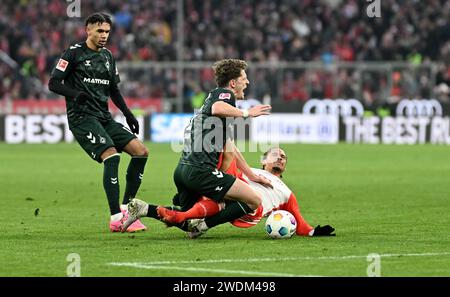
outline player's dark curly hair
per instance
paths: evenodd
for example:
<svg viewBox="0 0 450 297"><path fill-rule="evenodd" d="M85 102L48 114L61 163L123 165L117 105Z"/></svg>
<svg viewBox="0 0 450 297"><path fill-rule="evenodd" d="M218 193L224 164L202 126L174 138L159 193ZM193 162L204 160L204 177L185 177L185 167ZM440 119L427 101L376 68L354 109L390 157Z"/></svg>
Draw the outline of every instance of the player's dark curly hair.
<svg viewBox="0 0 450 297"><path fill-rule="evenodd" d="M238 78L241 74L241 71L246 69L248 65L245 61L237 59L225 59L216 62L212 67L214 71L215 76L215 80L218 87L226 87L230 80Z"/></svg>
<svg viewBox="0 0 450 297"><path fill-rule="evenodd" d="M86 21L85 22L85 26L87 26L90 24L95 24L99 23L101 24L106 22L107 23L112 26L112 21L111 16L105 13L99 12L97 12L87 17Z"/></svg>

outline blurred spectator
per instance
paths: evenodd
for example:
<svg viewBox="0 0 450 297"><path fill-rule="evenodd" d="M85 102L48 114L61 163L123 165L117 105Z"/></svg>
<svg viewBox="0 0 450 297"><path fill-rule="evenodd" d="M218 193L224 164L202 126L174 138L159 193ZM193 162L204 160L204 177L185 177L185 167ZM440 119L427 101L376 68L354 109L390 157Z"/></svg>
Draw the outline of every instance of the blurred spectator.
<svg viewBox="0 0 450 297"><path fill-rule="evenodd" d="M434 89L435 92L438 100L450 103L450 63L446 65L442 64L438 70L438 72L436 80L436 85Z"/></svg>
<svg viewBox="0 0 450 297"><path fill-rule="evenodd" d="M412 64L419 66L430 61L440 61L446 65L450 64L450 0L411 1L399 0L381 0L381 18L368 18L365 12L368 2L353 0L225 0L184 0L184 60L189 61L213 61L227 57L242 58L250 62L307 61L321 61L327 64L337 61L408 61ZM13 67L0 58L0 98L56 98L45 88L51 70L61 50L74 43L85 40L83 22L85 17L95 11L104 11L114 16L114 24L109 47L118 61L175 61L177 57L177 0L132 0L124 2L117 0L84 0L80 2L82 18L70 18L65 14L68 2L61 0L3 0L0 9L0 53L10 57L17 65ZM370 94L367 98L376 97L376 85L380 82L356 82L355 77L363 75L352 70L335 69L333 73L327 71L291 77L284 74L290 81L277 81L279 75L271 75L269 69L254 79L263 85L252 89L253 94L265 94L288 100L300 100L318 96L343 97ZM143 70L130 70L123 74L130 86L122 86L125 96L158 96L166 98L176 97L176 71L169 69L148 74ZM401 82L392 82L400 91L398 96L425 96L438 90L441 95L445 94L445 86L449 87L447 71L440 69L435 86L427 73L400 74ZM201 80L199 87L203 89L206 82ZM382 76L371 74L373 79L377 77L383 80Z"/></svg>
<svg viewBox="0 0 450 297"><path fill-rule="evenodd" d="M307 91L305 87L305 77L303 72L294 77L295 73L289 70L283 80L283 84L282 88L283 98L286 101L305 101L308 99L308 95ZM262 96L258 98L263 98Z"/></svg>

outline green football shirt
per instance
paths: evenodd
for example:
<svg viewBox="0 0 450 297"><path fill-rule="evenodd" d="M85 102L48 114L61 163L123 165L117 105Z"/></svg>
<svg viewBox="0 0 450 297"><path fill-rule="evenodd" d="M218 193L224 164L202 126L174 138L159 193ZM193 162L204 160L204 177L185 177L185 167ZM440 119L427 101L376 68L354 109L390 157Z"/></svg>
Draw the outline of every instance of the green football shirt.
<svg viewBox="0 0 450 297"><path fill-rule="evenodd" d="M110 97L110 85L119 83L120 79L112 53L108 49L103 48L99 51L95 51L89 48L85 42L71 46L64 52L53 70L51 76L64 81L64 84L78 91L82 91L90 96L90 100L87 101L83 111L101 120L112 118L108 108L108 101ZM73 110L73 98L65 98L69 124L75 124L77 120Z"/></svg>
<svg viewBox="0 0 450 297"><path fill-rule="evenodd" d="M220 154L223 150L226 140L233 137L233 118L221 118L212 116L212 105L218 101L223 101L235 107L235 97L232 91L224 88L216 88L209 93L203 105L190 121L184 132L184 147L182 155L180 159L180 163L199 167L206 165L216 168L219 161Z"/></svg>

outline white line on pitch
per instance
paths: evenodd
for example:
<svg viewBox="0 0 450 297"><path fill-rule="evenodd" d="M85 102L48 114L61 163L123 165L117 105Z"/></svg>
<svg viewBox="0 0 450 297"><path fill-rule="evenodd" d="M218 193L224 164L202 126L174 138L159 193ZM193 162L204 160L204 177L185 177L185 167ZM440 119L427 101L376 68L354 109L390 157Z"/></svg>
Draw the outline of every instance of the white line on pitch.
<svg viewBox="0 0 450 297"><path fill-rule="evenodd" d="M172 270L177 270L197 272L205 272L224 273L239 274L252 275L269 276L276 277L274 276L287 277L320 277L316 275L300 275L284 273L265 272L259 271L234 270L222 269L199 268L170 266L148 265L137 263L109 263L109 265L115 266L136 268L147 269Z"/></svg>
<svg viewBox="0 0 450 297"><path fill-rule="evenodd" d="M349 255L345 256L324 256L314 257L310 256L304 257L294 257L272 258L258 258L236 259L199 260L179 261L167 261L145 262L138 262L124 263L118 262L110 263L108 264L115 265L125 264L154 265L161 265L184 264L190 264L213 263L231 263L254 262L264 262L287 261L314 260L343 260L348 259L367 258L367 255ZM443 256L450 255L450 252L439 252L435 253L425 253L389 254L379 254L380 257L420 257L439 256Z"/></svg>

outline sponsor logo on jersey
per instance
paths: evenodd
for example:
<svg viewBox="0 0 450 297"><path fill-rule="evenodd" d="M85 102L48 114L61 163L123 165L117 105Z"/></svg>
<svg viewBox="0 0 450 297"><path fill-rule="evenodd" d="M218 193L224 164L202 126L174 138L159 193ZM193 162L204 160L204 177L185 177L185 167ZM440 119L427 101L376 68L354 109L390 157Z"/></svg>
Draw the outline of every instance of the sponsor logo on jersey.
<svg viewBox="0 0 450 297"><path fill-rule="evenodd" d="M86 60L84 65L87 66L91 66L91 60Z"/></svg>
<svg viewBox="0 0 450 297"><path fill-rule="evenodd" d="M63 59L59 59L58 63L57 64L56 69L57 69L63 72L65 71L69 63L69 62Z"/></svg>
<svg viewBox="0 0 450 297"><path fill-rule="evenodd" d="M98 84L109 85L110 81L105 79L91 78L86 78L86 76L83 80L83 82L87 83Z"/></svg>
<svg viewBox="0 0 450 297"><path fill-rule="evenodd" d="M222 100L231 99L231 94L229 93L220 93L219 95L219 99Z"/></svg>

